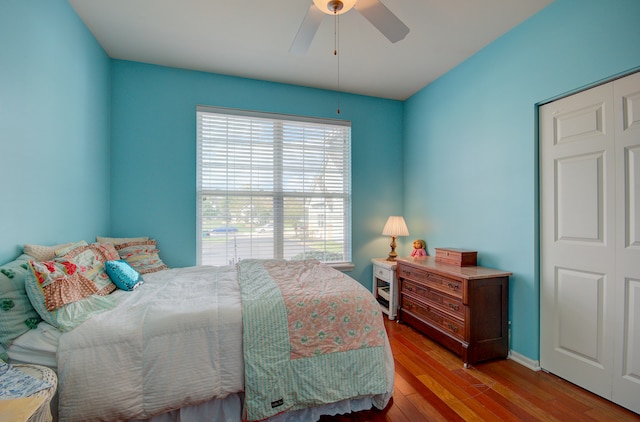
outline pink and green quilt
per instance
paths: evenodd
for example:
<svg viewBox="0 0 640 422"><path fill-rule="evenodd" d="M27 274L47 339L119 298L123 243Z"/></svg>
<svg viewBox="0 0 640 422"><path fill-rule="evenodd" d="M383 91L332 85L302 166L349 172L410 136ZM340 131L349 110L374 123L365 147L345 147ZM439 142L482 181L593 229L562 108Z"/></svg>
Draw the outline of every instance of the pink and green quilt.
<svg viewBox="0 0 640 422"><path fill-rule="evenodd" d="M381 395L389 390L385 370L385 328L378 303L366 288L350 277L316 260L291 261L275 260L244 260L239 263L239 281L242 297L244 358L245 362L245 419L251 421L263 420L278 413L368 396Z"/></svg>

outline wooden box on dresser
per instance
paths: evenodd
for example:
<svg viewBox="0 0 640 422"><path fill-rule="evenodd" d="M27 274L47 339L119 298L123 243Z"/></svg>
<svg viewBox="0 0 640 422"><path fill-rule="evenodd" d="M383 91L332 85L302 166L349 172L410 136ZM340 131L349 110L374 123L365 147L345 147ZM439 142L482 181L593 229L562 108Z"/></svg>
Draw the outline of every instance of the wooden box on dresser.
<svg viewBox="0 0 640 422"><path fill-rule="evenodd" d="M399 321L409 325L461 356L465 367L484 360L507 357L509 345L508 330L508 289L510 273L477 266L460 266L439 262L432 256L412 258L398 258L396 275L399 283L400 300Z"/></svg>

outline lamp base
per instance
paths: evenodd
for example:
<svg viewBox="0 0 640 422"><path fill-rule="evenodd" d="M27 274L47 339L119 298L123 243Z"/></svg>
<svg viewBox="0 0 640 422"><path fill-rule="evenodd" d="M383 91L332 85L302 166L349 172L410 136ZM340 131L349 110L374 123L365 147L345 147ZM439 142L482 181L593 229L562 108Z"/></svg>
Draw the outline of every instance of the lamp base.
<svg viewBox="0 0 640 422"><path fill-rule="evenodd" d="M392 236L391 245L390 243L391 250L388 255L387 260L388 261L395 261L397 256L397 253L395 252L396 244L396 236Z"/></svg>

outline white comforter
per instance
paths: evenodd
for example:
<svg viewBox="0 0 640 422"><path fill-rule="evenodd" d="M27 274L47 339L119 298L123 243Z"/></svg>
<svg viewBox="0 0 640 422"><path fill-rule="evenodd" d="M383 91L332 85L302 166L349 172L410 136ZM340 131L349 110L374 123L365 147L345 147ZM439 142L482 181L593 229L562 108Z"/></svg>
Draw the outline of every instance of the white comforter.
<svg viewBox="0 0 640 422"><path fill-rule="evenodd" d="M58 351L60 421L118 420L141 419L173 409L242 391L244 375L243 367L241 302L235 267L213 267L201 266L175 269L144 275L145 283L133 292L118 291L119 305L114 309L97 316L61 336Z"/></svg>

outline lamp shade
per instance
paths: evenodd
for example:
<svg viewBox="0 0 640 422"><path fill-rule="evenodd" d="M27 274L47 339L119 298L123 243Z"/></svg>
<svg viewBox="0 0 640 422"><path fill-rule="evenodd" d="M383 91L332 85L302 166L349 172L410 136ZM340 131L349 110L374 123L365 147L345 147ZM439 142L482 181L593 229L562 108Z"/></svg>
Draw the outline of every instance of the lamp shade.
<svg viewBox="0 0 640 422"><path fill-rule="evenodd" d="M395 236L408 236L409 234L407 226L403 217L401 216L390 216L387 221L383 229L382 235Z"/></svg>

